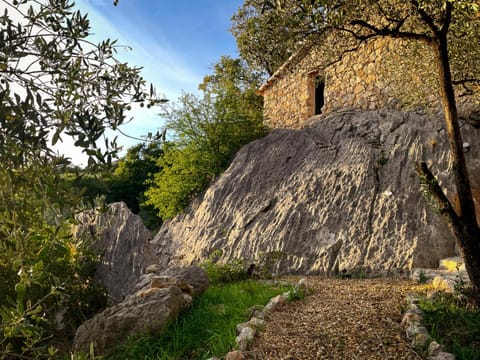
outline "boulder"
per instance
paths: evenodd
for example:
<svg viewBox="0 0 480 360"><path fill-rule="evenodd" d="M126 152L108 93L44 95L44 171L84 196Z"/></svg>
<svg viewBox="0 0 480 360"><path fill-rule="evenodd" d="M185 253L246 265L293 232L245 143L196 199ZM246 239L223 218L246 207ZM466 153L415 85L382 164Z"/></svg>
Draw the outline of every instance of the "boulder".
<svg viewBox="0 0 480 360"><path fill-rule="evenodd" d="M180 288L176 286L171 286L166 288L158 288L144 296L131 296L126 301L108 308L91 319L88 320L77 329L72 350L78 351L88 352L92 342L97 355L104 354L115 345L124 341L130 336L134 335L160 331L189 304Z"/></svg>
<svg viewBox="0 0 480 360"><path fill-rule="evenodd" d="M122 302L108 308L85 322L77 329L73 347L73 351L88 351L91 342L93 343L96 354L103 354L115 345L124 341L129 336L161 331L170 321L176 319L179 313L190 306L192 302L192 296L198 295L208 288L209 284L207 276L204 270L197 267L191 266L186 268L171 268L162 273L155 274L149 273L144 276L135 287L137 290L135 294L129 296ZM155 276L160 279L168 279L168 281L158 281ZM153 280L148 276L154 276Z"/></svg>
<svg viewBox="0 0 480 360"><path fill-rule="evenodd" d="M313 118L307 127L301 130L275 129L266 137L248 144L239 151L231 165L187 211L164 223L152 242L162 268L172 264L182 265L205 261L215 251L221 263L241 258L256 262L269 256L277 257L275 272L334 275L342 272L382 275L406 274L414 267L437 267L439 259L455 255L455 244L443 220L434 213L422 193L414 167L415 161L426 161L448 196L455 196L449 158L447 136L442 117L428 114L420 110L407 113L386 110L376 111L355 111L351 110L322 115ZM470 144L465 154L470 171L470 179L474 188L480 188L480 130L468 124L462 124L464 142Z"/></svg>
<svg viewBox="0 0 480 360"><path fill-rule="evenodd" d="M118 303L133 292L137 283L147 266L155 262L154 251L150 243L151 237L150 231L144 225L140 217L132 213L123 201L109 205L106 211L95 210L82 212L77 216L78 224L74 229L74 234L86 241L91 241L93 249L99 256L99 261L96 267L95 279L106 288L110 303Z"/></svg>
<svg viewBox="0 0 480 360"><path fill-rule="evenodd" d="M140 281L136 284L136 293L142 292L151 288L160 288L175 285L182 289L185 292L193 296L199 295L208 288L210 284L207 276L205 272L202 268L195 266L188 266L184 268L176 267L172 267L160 272L149 272L141 277Z"/></svg>

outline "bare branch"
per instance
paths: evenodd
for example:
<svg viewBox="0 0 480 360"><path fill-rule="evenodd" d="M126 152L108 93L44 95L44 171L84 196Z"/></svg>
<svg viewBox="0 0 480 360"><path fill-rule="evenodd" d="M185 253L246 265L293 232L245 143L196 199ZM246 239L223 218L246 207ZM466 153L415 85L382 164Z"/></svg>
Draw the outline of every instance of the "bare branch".
<svg viewBox="0 0 480 360"><path fill-rule="evenodd" d="M420 6L418 1L416 0L411 0L411 3L418 12L421 18L427 25L432 31L436 36L438 36L440 32L440 31L436 25L432 17L427 14Z"/></svg>
<svg viewBox="0 0 480 360"><path fill-rule="evenodd" d="M452 14L453 6L451 2L447 1L446 4L445 16L444 17L442 27L440 32L446 36L447 32L448 33L452 19Z"/></svg>
<svg viewBox="0 0 480 360"><path fill-rule="evenodd" d="M471 84L480 83L480 78L466 78L468 79L456 80L452 80L452 84L457 85Z"/></svg>

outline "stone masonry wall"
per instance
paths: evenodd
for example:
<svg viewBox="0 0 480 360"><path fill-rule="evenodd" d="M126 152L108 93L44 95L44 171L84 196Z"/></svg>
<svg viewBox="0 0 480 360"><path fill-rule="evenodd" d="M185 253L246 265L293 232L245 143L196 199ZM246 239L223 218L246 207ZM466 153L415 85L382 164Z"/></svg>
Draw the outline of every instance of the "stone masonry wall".
<svg viewBox="0 0 480 360"><path fill-rule="evenodd" d="M341 109L378 109L382 108L403 109L421 105L431 108L439 107L439 101L433 55L426 47L403 40L386 38L379 38L363 44L355 51L346 53L340 61L328 66L324 64L324 55L320 47L313 46L310 51L297 62L275 75L261 92L264 97L264 115L268 126L272 128L300 128L308 118L314 115L315 103L314 79L317 74L324 77L325 83L324 99L325 103L322 109L322 114Z"/></svg>
<svg viewBox="0 0 480 360"><path fill-rule="evenodd" d="M325 69L325 80L326 84L325 93L325 112L346 108L375 109L386 107L396 107L399 105L397 100L393 96L388 79L386 79L387 65L386 60L393 52L399 41L387 39L380 39L363 45L355 52L347 53L340 62Z"/></svg>
<svg viewBox="0 0 480 360"><path fill-rule="evenodd" d="M299 72L278 79L272 91L266 91L264 95L264 114L267 120L268 126L272 128L280 128L284 127L297 128L301 127L303 121L313 115L312 108L313 104L312 100L309 96L308 88L309 86L308 81L309 79L307 75Z"/></svg>

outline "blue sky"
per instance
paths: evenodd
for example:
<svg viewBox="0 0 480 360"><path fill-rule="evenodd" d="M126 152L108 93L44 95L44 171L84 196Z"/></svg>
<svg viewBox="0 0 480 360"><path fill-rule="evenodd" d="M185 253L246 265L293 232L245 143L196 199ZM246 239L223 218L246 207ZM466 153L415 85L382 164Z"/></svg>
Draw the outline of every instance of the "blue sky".
<svg viewBox="0 0 480 360"><path fill-rule="evenodd" d="M210 73L213 64L223 55L237 56L235 40L228 30L231 25L230 18L243 1L239 0L119 0L118 6L113 6L113 0L76 0L77 8L83 13L87 13L91 23L92 39L97 42L106 38L118 39L118 44L130 46L133 50L119 49L116 57L133 65L143 67L142 73L145 79L156 87L158 94L162 94L174 102L182 92L197 92L198 85L206 74ZM121 128L128 134L137 137L163 128L163 121L157 114L160 109L144 110L139 109L131 112L134 120ZM65 143L61 146L77 164L83 162L69 145ZM118 142L126 147L133 145L137 142L119 135Z"/></svg>

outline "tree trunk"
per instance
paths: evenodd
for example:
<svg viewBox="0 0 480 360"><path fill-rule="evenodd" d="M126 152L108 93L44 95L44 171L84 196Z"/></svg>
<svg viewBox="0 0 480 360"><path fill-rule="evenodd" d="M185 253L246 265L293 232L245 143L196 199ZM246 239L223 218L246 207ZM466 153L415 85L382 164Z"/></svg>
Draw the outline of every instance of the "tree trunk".
<svg viewBox="0 0 480 360"><path fill-rule="evenodd" d="M473 286L480 291L480 229L476 220L475 209L463 149L463 143L460 131L456 104L451 75L448 53L447 35L443 33L439 33L434 43L439 77L440 93L443 106L447 133L450 146L451 158L454 177L459 203L459 214L454 217L448 216L444 214L461 253L464 259L466 268ZM438 195L432 193L433 197Z"/></svg>
<svg viewBox="0 0 480 360"><path fill-rule="evenodd" d="M480 228L477 226L467 226L463 221L456 213L453 206L443 192L438 182L428 168L425 162L417 163L416 169L425 192L432 198L435 209L444 217L450 230L456 241L458 247L464 260L467 272L476 291L480 291L480 244L478 240L480 239Z"/></svg>

